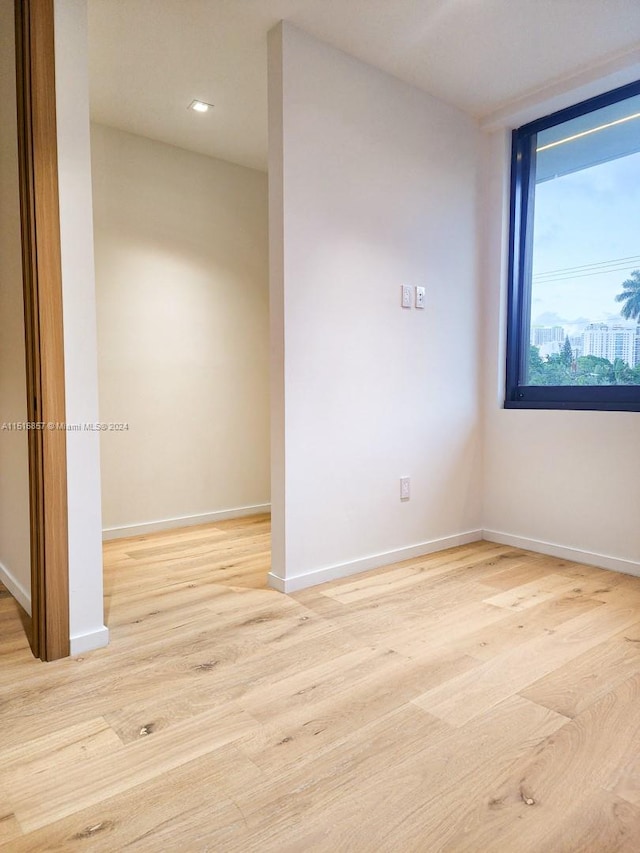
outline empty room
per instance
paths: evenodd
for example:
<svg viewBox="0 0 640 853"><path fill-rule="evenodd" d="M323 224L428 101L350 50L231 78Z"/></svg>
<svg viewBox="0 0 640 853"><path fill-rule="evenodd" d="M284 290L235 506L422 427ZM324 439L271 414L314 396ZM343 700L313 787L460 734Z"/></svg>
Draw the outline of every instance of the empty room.
<svg viewBox="0 0 640 853"><path fill-rule="evenodd" d="M344 0L0 0L2 26L0 459L0 851L290 851L562 853L636 853L640 848L640 246L640 9L635 0Z"/></svg>

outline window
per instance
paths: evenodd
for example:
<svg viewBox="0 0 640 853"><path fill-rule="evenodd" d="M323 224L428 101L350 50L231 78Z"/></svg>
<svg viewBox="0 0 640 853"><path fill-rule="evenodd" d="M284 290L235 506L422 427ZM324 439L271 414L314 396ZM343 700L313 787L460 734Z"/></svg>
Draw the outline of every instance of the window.
<svg viewBox="0 0 640 853"><path fill-rule="evenodd" d="M510 285L507 348L507 382L505 408L602 409L640 411L640 81L515 129L512 139L511 220L509 268Z"/></svg>

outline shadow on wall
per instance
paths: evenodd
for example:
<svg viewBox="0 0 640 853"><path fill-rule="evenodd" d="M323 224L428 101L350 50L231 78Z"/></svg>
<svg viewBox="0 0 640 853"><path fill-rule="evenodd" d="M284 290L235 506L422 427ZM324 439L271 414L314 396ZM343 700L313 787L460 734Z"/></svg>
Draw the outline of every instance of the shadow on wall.
<svg viewBox="0 0 640 853"><path fill-rule="evenodd" d="M92 126L101 421L127 424L127 429L102 435L103 485L103 528L115 529L269 504L269 362L267 234L267 179L264 173L219 161L102 126Z"/></svg>

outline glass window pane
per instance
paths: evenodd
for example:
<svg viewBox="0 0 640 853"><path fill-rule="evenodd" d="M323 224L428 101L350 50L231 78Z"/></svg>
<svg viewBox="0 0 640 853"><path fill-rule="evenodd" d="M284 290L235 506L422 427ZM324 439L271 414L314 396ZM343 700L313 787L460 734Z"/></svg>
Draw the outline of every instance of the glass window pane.
<svg viewBox="0 0 640 853"><path fill-rule="evenodd" d="M640 95L559 124L537 134L536 143L535 188L532 234L530 354L525 385L640 385Z"/></svg>

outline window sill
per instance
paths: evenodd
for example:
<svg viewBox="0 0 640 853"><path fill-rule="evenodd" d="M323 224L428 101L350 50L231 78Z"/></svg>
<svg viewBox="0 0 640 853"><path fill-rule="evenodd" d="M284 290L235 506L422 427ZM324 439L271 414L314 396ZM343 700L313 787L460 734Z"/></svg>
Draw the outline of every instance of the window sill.
<svg viewBox="0 0 640 853"><path fill-rule="evenodd" d="M552 410L608 411L640 412L640 401L631 402L619 401L570 401L512 400L506 400L504 404L504 409L527 409Z"/></svg>

